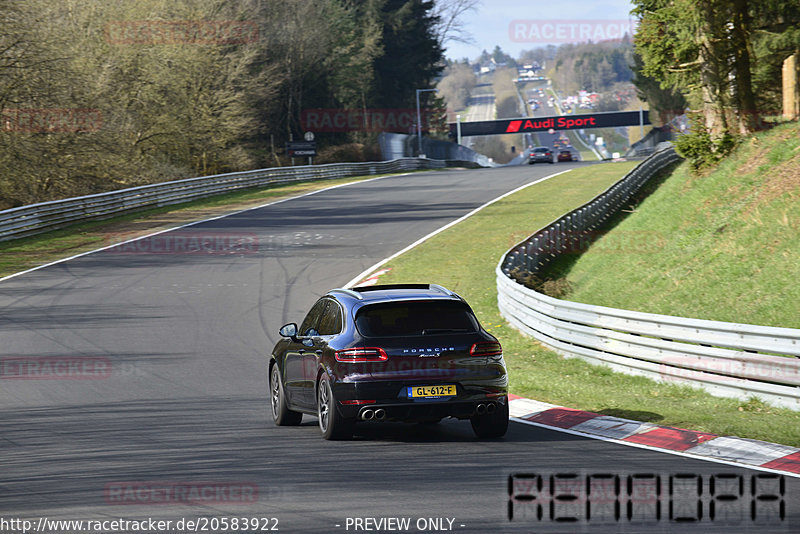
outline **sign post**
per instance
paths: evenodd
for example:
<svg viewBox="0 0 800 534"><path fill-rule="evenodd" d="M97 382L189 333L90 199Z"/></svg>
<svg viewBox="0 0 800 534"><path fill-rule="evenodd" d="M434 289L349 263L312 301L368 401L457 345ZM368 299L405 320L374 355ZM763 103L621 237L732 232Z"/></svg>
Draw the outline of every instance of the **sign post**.
<svg viewBox="0 0 800 534"><path fill-rule="evenodd" d="M286 151L289 156L293 158L296 157L308 157L310 162L312 157L316 156L316 143L313 141L291 141L286 143Z"/></svg>
<svg viewBox="0 0 800 534"><path fill-rule="evenodd" d="M306 142L312 143L316 144L314 142L315 140L315 135L314 133L310 131L306 131L304 134L304 138ZM313 157L309 155L308 160L308 164L311 165L313 164ZM317 148L315 146L314 150Z"/></svg>

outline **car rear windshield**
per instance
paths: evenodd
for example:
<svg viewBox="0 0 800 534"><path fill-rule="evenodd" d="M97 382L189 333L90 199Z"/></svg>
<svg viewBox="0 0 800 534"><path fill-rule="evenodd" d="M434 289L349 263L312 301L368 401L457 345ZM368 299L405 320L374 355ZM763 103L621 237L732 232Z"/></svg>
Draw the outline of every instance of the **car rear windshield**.
<svg viewBox="0 0 800 534"><path fill-rule="evenodd" d="M545 148L537 148L533 151L540 153L545 153L549 151L549 149Z"/></svg>
<svg viewBox="0 0 800 534"><path fill-rule="evenodd" d="M381 337L440 334L445 333L476 332L479 328L478 323L468 306L458 302L406 301L375 304L363 307L356 313L355 324L360 334L366 337Z"/></svg>

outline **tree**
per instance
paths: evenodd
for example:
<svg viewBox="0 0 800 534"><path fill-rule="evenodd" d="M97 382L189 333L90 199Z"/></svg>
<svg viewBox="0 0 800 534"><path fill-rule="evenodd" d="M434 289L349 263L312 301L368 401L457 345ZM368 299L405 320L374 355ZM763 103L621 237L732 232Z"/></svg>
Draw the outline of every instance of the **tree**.
<svg viewBox="0 0 800 534"><path fill-rule="evenodd" d="M800 36L796 28L800 18L800 2L796 0L766 0L758 2L747 0L708 0L701 2L690 0L634 0L635 8L632 12L641 18L635 37L636 50L642 59L641 75L659 80L663 88L671 88L684 92L690 105L703 117L704 127L713 138L721 138L727 135L752 132L762 126L763 105L758 105L756 85L764 87L775 83L774 72L776 57L770 58L767 51L784 48L787 44L795 51L800 45ZM767 63L754 75L754 64ZM772 79L764 74L771 70Z"/></svg>
<svg viewBox="0 0 800 534"><path fill-rule="evenodd" d="M609 42L574 44L564 44L556 49L554 60L554 67L550 69L550 74L557 86L562 90L568 93L572 93L582 90L601 92L610 90L615 84L631 82L633 74L629 66L633 61L632 43L627 39L617 42Z"/></svg>
<svg viewBox="0 0 800 534"><path fill-rule="evenodd" d="M642 58L635 54L633 70L635 74L633 82L637 89L639 99L649 104L651 121L658 126L662 126L668 123L674 118L684 114L687 104L686 100L681 92L671 87L665 88L656 80L643 74L642 69Z"/></svg>
<svg viewBox="0 0 800 534"><path fill-rule="evenodd" d="M471 43L475 41L465 28L463 18L466 14L477 10L481 3L481 0L435 0L432 12L433 17L436 21L433 31L438 43L442 49L447 42Z"/></svg>
<svg viewBox="0 0 800 534"><path fill-rule="evenodd" d="M753 20L751 33L752 47L753 82L755 97L756 109L762 110L764 114L779 114L781 97L781 69L784 60L793 54L800 53L800 0L762 0L758 2L752 2L750 6Z"/></svg>
<svg viewBox="0 0 800 534"><path fill-rule="evenodd" d="M462 110L467 106L472 90L477 83L477 79L472 68L468 65L461 63L456 63L449 66L446 70L444 76L437 86L440 95L444 97L449 108L455 111Z"/></svg>
<svg viewBox="0 0 800 534"><path fill-rule="evenodd" d="M28 0L24 2L0 0L0 163L0 208L195 175L249 169L274 163L277 156L271 148L301 133L300 116L308 108L413 107L416 88L429 88L442 67L442 50L436 34L438 20L431 0L239 0L139 0L135 2L109 2L105 0ZM53 123L60 111L88 110L99 118L93 128L65 128ZM32 110L40 116L57 115L43 127L21 128L15 122L19 110ZM335 143L364 138L361 134L340 133L326 136L325 142ZM239 34L225 34L225 27L239 27Z"/></svg>
<svg viewBox="0 0 800 534"><path fill-rule="evenodd" d="M383 55L374 60L376 101L384 108L410 108L415 106L416 89L430 88L434 79L441 71L443 66L443 51L436 37L434 30L437 20L433 12L433 2L422 0L385 0L381 11ZM426 102L428 97L424 92Z"/></svg>

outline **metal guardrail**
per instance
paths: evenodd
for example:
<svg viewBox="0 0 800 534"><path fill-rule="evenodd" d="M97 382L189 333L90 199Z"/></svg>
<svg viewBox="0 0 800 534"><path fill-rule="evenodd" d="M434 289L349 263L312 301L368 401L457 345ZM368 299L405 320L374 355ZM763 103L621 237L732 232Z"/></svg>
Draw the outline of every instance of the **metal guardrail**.
<svg viewBox="0 0 800 534"><path fill-rule="evenodd" d="M559 353L606 365L623 373L647 376L662 381L688 384L705 389L714 395L744 399L754 395L778 406L800 411L800 330L675 317L616 309L561 300L541 294L517 282L513 279L538 274L559 255L580 249L582 237L596 231L625 204L638 189L654 174L679 158L672 148L662 147L598 197L553 222L510 250L496 268L499 311L512 325Z"/></svg>
<svg viewBox="0 0 800 534"><path fill-rule="evenodd" d="M0 211L0 241L4 241L38 234L80 222L108 218L127 212L175 204L236 190L300 181L341 178L415 170L461 167L478 168L479 164L470 161L438 160L415 158L403 158L384 162L348 163L266 169L192 178L61 200L41 203Z"/></svg>

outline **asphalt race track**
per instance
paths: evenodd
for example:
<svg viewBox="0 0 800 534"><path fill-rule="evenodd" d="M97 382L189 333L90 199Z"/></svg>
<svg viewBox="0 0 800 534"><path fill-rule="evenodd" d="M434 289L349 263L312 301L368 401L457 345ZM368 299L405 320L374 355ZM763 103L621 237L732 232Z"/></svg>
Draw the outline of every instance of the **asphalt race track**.
<svg viewBox="0 0 800 534"><path fill-rule="evenodd" d="M269 415L266 363L281 324L299 320L318 295L345 283L370 266L499 195L554 172L585 163L409 174L340 187L188 227L121 249L92 254L0 281L0 532L22 532L1 520L42 518L101 521L154 519L173 522L169 527L145 532L245 531L222 527L221 518L257 519L249 531L312 532L698 532L797 532L800 528L800 479L785 477L785 498L766 498L774 479L753 479L763 472L583 438L514 422L503 441L476 441L468 422L444 422L438 426L366 423L351 442L324 442L314 417L306 417L300 428L275 428ZM546 491L514 485L516 499L509 508L509 475L542 475L575 474L580 482L598 473L621 477L621 520L614 519L614 506L576 523L555 521L572 515L569 505L586 506L580 499L547 500ZM710 497L676 486L670 497L668 480L679 475L710 477L718 474L739 476L743 490L737 497L718 500L716 521L709 521ZM626 497L626 476L635 481L661 480L658 508L641 493ZM210 250L192 254L184 244L197 237L213 241ZM60 362L74 366L64 375L41 373ZM693 517L701 501L702 524L669 520ZM201 518L199 529L176 523ZM102 532L135 531L108 524ZM408 518L409 524L387 522L388 518ZM226 243L248 243L231 252ZM51 528L47 532L78 532L74 529Z"/></svg>

